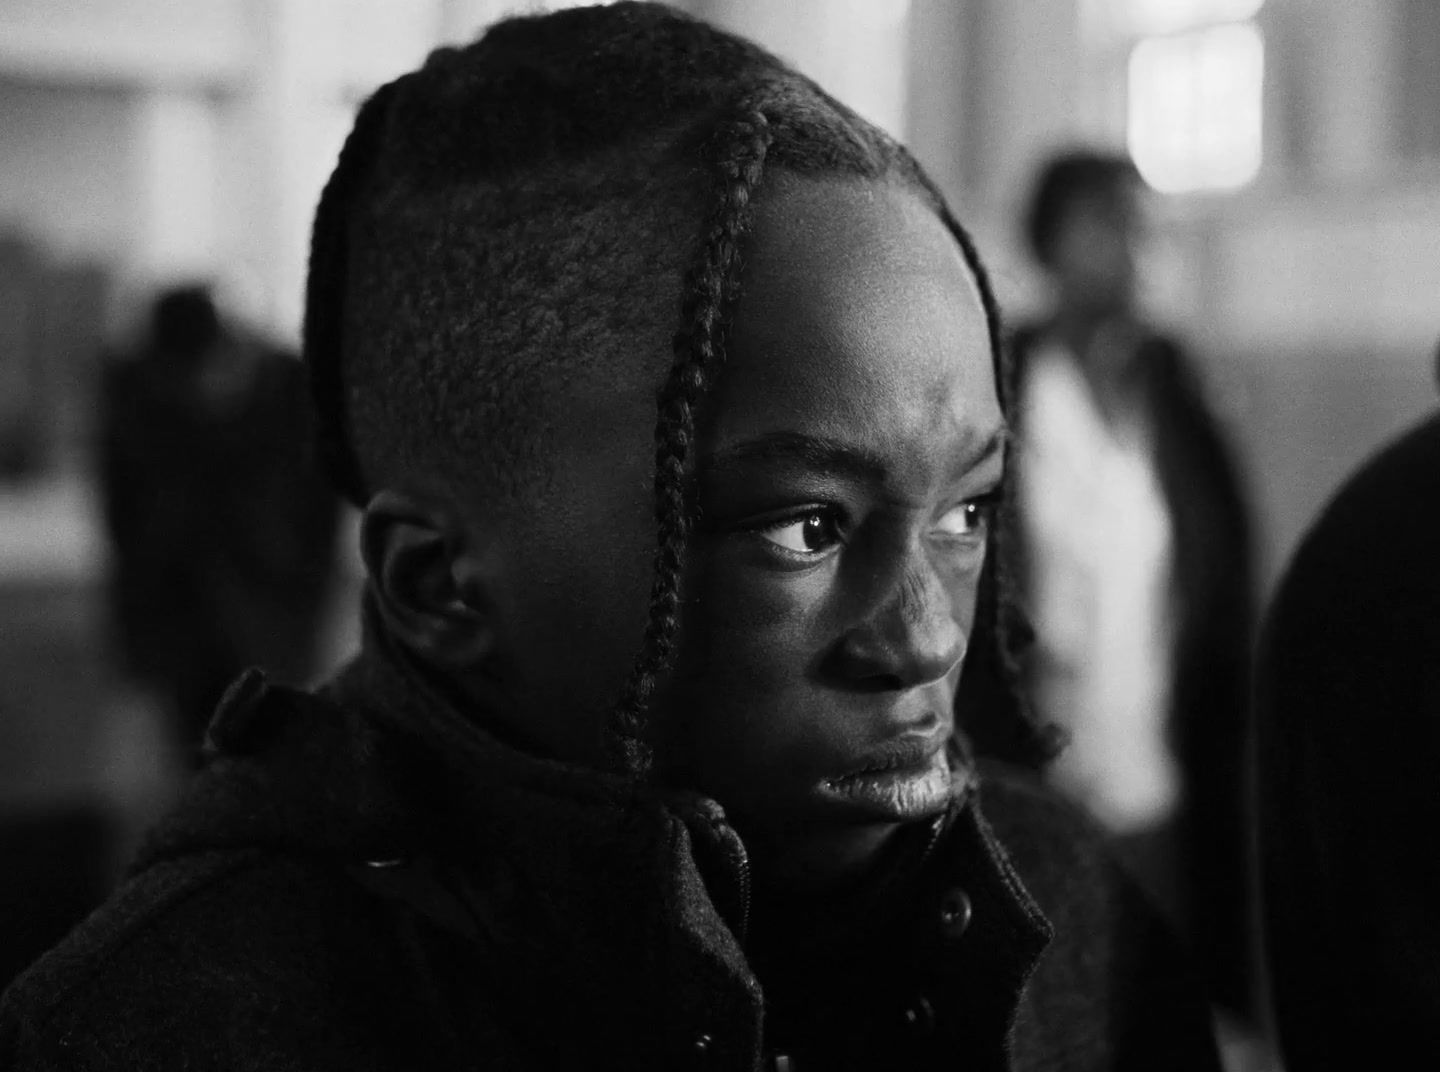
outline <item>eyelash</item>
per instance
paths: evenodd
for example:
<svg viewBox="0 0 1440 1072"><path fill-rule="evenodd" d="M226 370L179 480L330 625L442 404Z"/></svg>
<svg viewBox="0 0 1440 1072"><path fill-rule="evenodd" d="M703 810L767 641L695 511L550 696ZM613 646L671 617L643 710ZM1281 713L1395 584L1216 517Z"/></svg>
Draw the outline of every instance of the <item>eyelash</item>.
<svg viewBox="0 0 1440 1072"><path fill-rule="evenodd" d="M976 526L974 533L954 534L955 539L970 539L976 535L983 537L987 536L993 523L995 513L1001 501L1002 494L998 489L980 496L967 500L958 506L975 511L974 517Z"/></svg>
<svg viewBox="0 0 1440 1072"><path fill-rule="evenodd" d="M817 561L843 542L844 517L842 511L832 506L816 506L782 516L756 526L752 531L768 542L772 550L794 561L805 562ZM770 537L774 534L797 525L803 525L812 520L819 520L826 524L834 539L823 550L807 551L786 547Z"/></svg>
<svg viewBox="0 0 1440 1072"><path fill-rule="evenodd" d="M823 505L808 507L754 526L750 531L765 540L773 552L796 562L815 562L830 554L835 547L843 543L844 513L838 507ZM943 538L956 542L973 543L988 536L996 508L1001 500L1003 493L998 489L960 503L947 514L962 508L975 511L973 530L966 533L944 533ZM834 539L822 549L807 551L785 546L769 537L797 525L803 525L812 520L818 520L828 524Z"/></svg>

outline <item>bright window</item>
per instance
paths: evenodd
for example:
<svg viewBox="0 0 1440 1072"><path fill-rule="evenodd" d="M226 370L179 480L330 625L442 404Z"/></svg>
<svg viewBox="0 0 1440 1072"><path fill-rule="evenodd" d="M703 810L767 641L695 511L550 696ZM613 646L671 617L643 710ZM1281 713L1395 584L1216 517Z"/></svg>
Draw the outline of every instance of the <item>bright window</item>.
<svg viewBox="0 0 1440 1072"><path fill-rule="evenodd" d="M1204 189L1232 189L1250 182L1260 170L1262 145L1263 45L1259 29L1247 21L1178 34L1142 39L1129 56L1127 137L1130 151L1147 182L1164 192Z"/></svg>
<svg viewBox="0 0 1440 1072"><path fill-rule="evenodd" d="M1223 22L1237 22L1253 19L1264 0L1119 0L1118 7L1123 9L1123 18L1131 32L1143 35L1169 34Z"/></svg>
<svg viewBox="0 0 1440 1072"><path fill-rule="evenodd" d="M1264 83L1264 42L1255 18L1264 0L1087 0L1089 24L1122 50L1126 106L1125 131L1129 150L1146 182L1165 192L1235 189L1253 180L1261 168Z"/></svg>

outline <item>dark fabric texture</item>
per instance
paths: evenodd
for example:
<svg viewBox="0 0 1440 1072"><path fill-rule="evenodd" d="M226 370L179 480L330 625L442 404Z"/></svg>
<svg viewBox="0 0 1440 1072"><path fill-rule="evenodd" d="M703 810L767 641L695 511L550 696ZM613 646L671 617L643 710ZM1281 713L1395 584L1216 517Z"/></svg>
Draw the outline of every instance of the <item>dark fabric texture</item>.
<svg viewBox="0 0 1440 1072"><path fill-rule="evenodd" d="M1247 1019L1257 1015L1254 985L1250 819L1242 786L1251 729L1251 652L1255 628L1254 561L1248 504L1237 464L1188 354L1173 340L1137 323L1126 323L1127 346L1092 346L1090 358L1077 363L1103 414L1134 411L1151 423L1155 440L1155 462L1174 533L1176 598L1179 611L1171 705L1165 729L1184 784L1176 819L1155 837L1131 847L1136 871L1146 877L1148 888L1170 908L1193 948L1216 1000ZM1019 330L1014 337L1015 366L1021 389L1034 354L1050 333L1043 323Z"/></svg>
<svg viewBox="0 0 1440 1072"><path fill-rule="evenodd" d="M518 754L467 721L409 668L371 651L319 695L273 687L251 674L234 687L210 728L213 759L172 817L154 833L123 890L12 987L0 1005L0 1066L21 1070L78 1069L822 1069L1218 1069L1206 1004L1155 913L1106 856L1097 832L1024 776L997 770L961 777L951 813L904 839L891 874L845 925L824 931L826 912L789 924L788 948L808 951L770 1005L747 956L752 890L743 847L714 801L638 788L622 780ZM779 1005L782 991L808 999Z"/></svg>
<svg viewBox="0 0 1440 1072"><path fill-rule="evenodd" d="M1293 1072L1358 1068L1440 1068L1440 863L1424 846L1425 832L1440 821L1436 774L1440 727L1440 416L1435 416L1377 455L1342 488L1304 539L1277 592L1261 650L1257 752L1263 901L1276 1016L1286 1067Z"/></svg>

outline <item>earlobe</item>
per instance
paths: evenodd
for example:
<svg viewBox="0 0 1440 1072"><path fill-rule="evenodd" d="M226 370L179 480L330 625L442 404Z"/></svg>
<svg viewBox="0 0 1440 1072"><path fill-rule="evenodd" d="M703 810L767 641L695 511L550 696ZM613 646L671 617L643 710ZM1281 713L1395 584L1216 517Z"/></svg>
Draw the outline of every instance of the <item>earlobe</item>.
<svg viewBox="0 0 1440 1072"><path fill-rule="evenodd" d="M361 526L361 549L379 611L391 635L430 664L456 673L479 670L494 648L495 626L481 578L467 563L468 535L459 513L444 499L389 490L378 493L366 507Z"/></svg>

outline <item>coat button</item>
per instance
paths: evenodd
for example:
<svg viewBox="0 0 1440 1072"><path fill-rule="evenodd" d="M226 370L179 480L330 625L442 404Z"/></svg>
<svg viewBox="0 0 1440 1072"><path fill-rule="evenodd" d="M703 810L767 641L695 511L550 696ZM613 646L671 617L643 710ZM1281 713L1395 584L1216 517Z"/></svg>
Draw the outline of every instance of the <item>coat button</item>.
<svg viewBox="0 0 1440 1072"><path fill-rule="evenodd" d="M939 913L942 932L946 938L953 940L961 937L967 930L972 918L973 910L971 899L963 889L955 887L948 890L941 899Z"/></svg>
<svg viewBox="0 0 1440 1072"><path fill-rule="evenodd" d="M933 1007L929 1001L922 995L915 998L902 1012L902 1021L907 1031L914 1036L925 1036L933 1032L935 1025L935 1015Z"/></svg>

